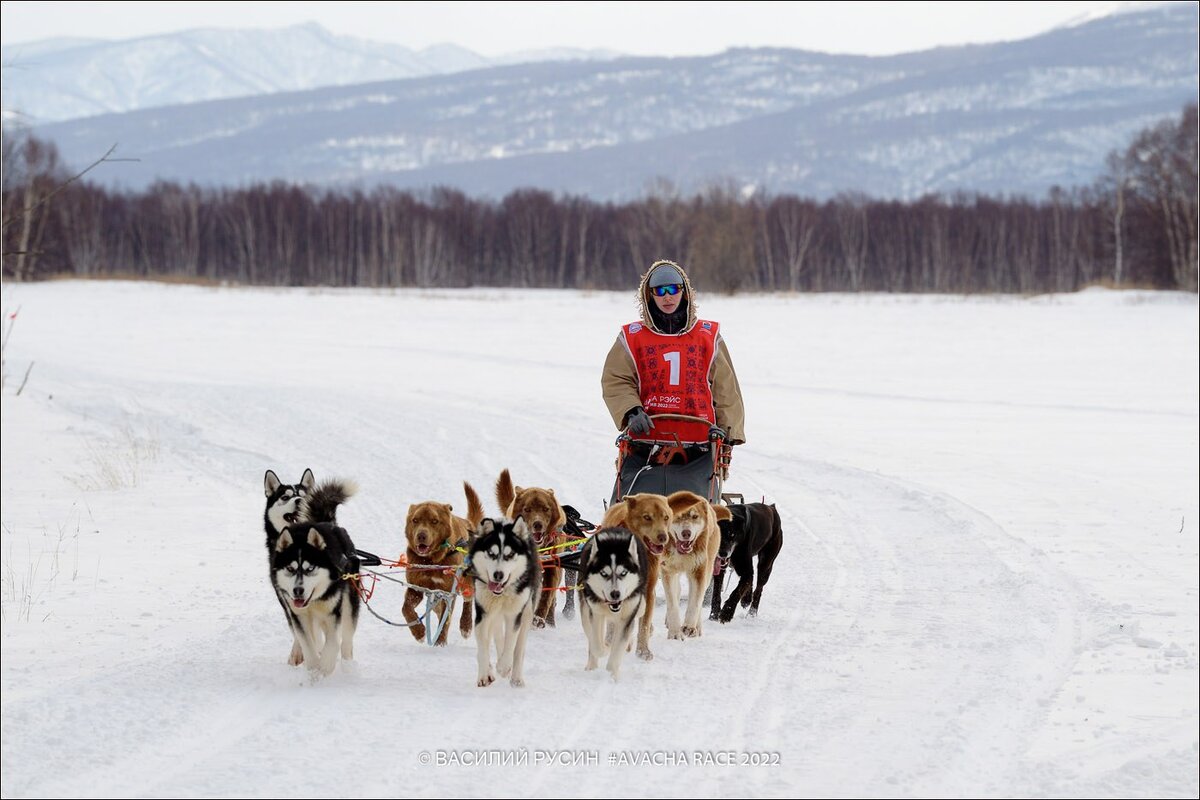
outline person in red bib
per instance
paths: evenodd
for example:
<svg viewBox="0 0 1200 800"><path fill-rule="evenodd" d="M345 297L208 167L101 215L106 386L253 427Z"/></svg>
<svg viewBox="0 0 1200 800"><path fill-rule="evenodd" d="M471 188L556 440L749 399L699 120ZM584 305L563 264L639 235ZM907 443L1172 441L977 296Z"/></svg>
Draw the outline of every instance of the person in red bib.
<svg viewBox="0 0 1200 800"><path fill-rule="evenodd" d="M656 444L673 444L676 440L688 450L679 460L684 463L712 461L698 456L707 454L712 427L723 429L728 445L745 443L743 399L734 367L717 322L698 318L694 292L684 270L674 262L662 260L653 263L640 282L638 293L640 320L624 325L606 359L602 379L603 397L615 425L634 438L633 459L626 457L626 467L633 475L646 464ZM652 419L657 414L682 414L699 418L705 422ZM674 490L669 482L661 490L654 485L638 486L635 490L666 494ZM625 494L632 493L628 481L621 480Z"/></svg>

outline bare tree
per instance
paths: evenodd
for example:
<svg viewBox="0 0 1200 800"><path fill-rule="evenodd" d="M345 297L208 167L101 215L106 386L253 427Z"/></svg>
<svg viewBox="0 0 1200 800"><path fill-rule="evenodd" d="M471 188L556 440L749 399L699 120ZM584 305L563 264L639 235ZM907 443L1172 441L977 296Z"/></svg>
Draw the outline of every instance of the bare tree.
<svg viewBox="0 0 1200 800"><path fill-rule="evenodd" d="M783 244L783 255L787 276L787 287L794 292L799 290L801 278L811 265L807 258L814 241L818 219L818 210L812 202L793 197L776 198L770 205L767 214L768 221L773 219Z"/></svg>
<svg viewBox="0 0 1200 800"><path fill-rule="evenodd" d="M835 202L837 226L837 237L841 247L841 260L848 282L847 288L852 291L861 290L866 267L866 258L868 250L868 211L869 199L861 193L848 193L839 196Z"/></svg>

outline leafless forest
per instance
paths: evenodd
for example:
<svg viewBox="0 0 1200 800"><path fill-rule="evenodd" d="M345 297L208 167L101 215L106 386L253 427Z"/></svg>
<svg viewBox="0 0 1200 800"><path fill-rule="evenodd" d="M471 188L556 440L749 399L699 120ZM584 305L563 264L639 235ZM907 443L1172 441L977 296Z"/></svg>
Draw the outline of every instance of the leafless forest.
<svg viewBox="0 0 1200 800"><path fill-rule="evenodd" d="M498 201L475 199L447 188L425 192L333 190L281 184L215 189L160 183L139 194L109 191L64 168L53 145L28 136L5 135L3 155L3 275L12 280L33 280L59 276L126 277L283 285L460 287L481 286L624 288L655 258L677 259L709 291L1041 292L1074 290L1093 284L1197 290L1197 106L1192 104L1179 117L1140 132L1124 151L1111 153L1104 175L1091 186L1056 189L1044 197L927 196L909 203L846 194L822 203L795 196L742 196L733 186L715 186L700 195L682 196L664 184L635 202L604 203L531 189L514 192Z"/></svg>

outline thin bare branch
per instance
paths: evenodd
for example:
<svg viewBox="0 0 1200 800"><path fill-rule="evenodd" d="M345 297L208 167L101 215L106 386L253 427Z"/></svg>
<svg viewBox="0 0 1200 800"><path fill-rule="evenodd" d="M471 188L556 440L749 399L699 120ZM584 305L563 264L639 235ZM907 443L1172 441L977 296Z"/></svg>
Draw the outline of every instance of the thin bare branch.
<svg viewBox="0 0 1200 800"><path fill-rule="evenodd" d="M134 162L140 161L140 159L130 158L109 158L118 146L115 142L104 155L82 170L61 183L34 204L26 208L22 212L3 222L3 229L7 229L13 223L32 213L40 207L48 203L69 186L81 178L96 167L103 163Z"/></svg>

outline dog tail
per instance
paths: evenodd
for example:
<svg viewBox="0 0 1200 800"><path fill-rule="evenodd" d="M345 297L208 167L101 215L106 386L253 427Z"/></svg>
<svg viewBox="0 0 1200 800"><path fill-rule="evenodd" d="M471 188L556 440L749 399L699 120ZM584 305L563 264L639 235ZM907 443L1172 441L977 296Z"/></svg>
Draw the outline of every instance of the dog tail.
<svg viewBox="0 0 1200 800"><path fill-rule="evenodd" d="M307 522L327 522L336 523L336 511L339 505L345 502L356 493L358 487L353 481L333 479L324 482L315 488L305 501L304 508L304 516Z"/></svg>
<svg viewBox="0 0 1200 800"><path fill-rule="evenodd" d="M502 514L506 515L508 511L515 499L516 492L509 472L506 467L500 474L495 486L496 498Z"/></svg>
<svg viewBox="0 0 1200 800"><path fill-rule="evenodd" d="M467 502L467 511L466 518L473 532L477 528L485 515L484 507L479 496L470 484L464 481L464 491Z"/></svg>

